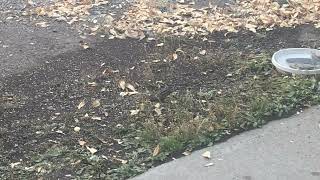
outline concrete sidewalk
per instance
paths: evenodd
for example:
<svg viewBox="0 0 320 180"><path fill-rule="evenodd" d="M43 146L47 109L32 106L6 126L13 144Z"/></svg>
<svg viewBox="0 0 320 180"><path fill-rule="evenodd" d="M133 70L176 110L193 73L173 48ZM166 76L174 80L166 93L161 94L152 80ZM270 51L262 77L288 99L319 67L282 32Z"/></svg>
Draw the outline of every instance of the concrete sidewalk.
<svg viewBox="0 0 320 180"><path fill-rule="evenodd" d="M253 130L234 137L223 143L192 153L192 155L176 160L152 169L145 173L133 179L136 180L229 180L320 180L320 107L313 107L300 114L290 118L271 122L260 129ZM210 151L212 159L208 160L204 159L201 154L206 151ZM214 163L209 167L204 167L209 163Z"/></svg>

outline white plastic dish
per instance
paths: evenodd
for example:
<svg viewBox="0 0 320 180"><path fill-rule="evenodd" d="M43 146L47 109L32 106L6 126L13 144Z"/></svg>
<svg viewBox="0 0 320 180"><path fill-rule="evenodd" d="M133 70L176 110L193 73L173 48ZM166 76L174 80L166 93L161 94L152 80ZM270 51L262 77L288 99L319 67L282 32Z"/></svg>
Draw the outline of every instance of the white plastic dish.
<svg viewBox="0 0 320 180"><path fill-rule="evenodd" d="M287 48L289 49L284 49L280 50L273 54L272 61L272 62L279 71L295 74L303 74L307 75L316 74L320 74L320 50L307 48Z"/></svg>

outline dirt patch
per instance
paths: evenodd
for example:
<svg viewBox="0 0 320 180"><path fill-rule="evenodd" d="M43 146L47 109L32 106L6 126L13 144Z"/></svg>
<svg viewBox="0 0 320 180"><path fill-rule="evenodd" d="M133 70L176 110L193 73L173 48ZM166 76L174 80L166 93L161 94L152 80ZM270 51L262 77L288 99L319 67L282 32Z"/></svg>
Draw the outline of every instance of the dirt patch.
<svg viewBox="0 0 320 180"><path fill-rule="evenodd" d="M274 70L269 61L271 53L282 47L318 47L320 41L299 41L296 37L302 37L301 32L311 28L313 33L318 36L319 32L312 27L304 26L293 29L280 29L270 32L262 32L257 35L246 31L235 34L216 33L206 39L164 38L152 43L127 40L110 40L98 43L90 49L67 53L54 57L49 57L47 62L38 67L23 73L8 77L2 81L0 105L1 124L0 133L1 142L0 167L1 177L5 179L31 179L35 177L47 179L71 179L77 177L88 178L124 179L140 173L154 165L164 162L174 156L180 156L180 152L188 151L218 141L235 133L264 124L268 118L290 114L299 108L314 104L319 98L311 77L302 81L297 77L281 75ZM138 93L130 96L125 93L132 92L129 87L121 89L120 80L133 86ZM277 83L285 85L280 89L276 87ZM154 151L158 144L160 148L158 153ZM272 93L277 96L269 98Z"/></svg>

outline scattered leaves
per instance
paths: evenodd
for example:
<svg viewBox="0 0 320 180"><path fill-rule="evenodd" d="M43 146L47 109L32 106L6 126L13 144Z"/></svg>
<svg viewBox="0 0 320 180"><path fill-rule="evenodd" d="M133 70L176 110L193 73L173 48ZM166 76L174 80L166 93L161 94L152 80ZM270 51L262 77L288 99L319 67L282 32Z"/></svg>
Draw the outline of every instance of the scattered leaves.
<svg viewBox="0 0 320 180"><path fill-rule="evenodd" d="M273 0L246 0L238 1L226 7L206 6L202 8L195 8L191 3L174 3L174 8L170 8L172 2L167 1L159 7L167 6L165 7L171 10L166 12L161 12L158 5L150 5L150 1L142 0L138 0L129 11L124 14L119 20L113 22L114 29L121 29L124 36L130 37L132 36L137 37L139 33L143 33L146 29L156 34L169 34L177 36L201 34L199 35L207 35L215 31L221 31L236 32L241 29L247 29L255 33L257 30L262 28L271 29L276 26L283 27L291 27L300 24L313 23L316 27L320 27L318 12L320 5L318 1L300 0L293 0L283 7ZM155 1L151 4L157 4L164 1ZM161 42L157 47L164 46ZM117 36L123 37L118 32ZM208 40L204 38L204 41Z"/></svg>

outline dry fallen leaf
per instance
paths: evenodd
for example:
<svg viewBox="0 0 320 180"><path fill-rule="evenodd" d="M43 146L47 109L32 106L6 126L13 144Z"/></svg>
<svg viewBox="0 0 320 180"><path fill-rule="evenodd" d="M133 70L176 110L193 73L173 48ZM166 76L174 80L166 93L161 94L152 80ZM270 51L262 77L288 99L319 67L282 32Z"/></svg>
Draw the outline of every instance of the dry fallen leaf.
<svg viewBox="0 0 320 180"><path fill-rule="evenodd" d="M95 82L88 82L88 85L94 87L98 86L97 85L97 83Z"/></svg>
<svg viewBox="0 0 320 180"><path fill-rule="evenodd" d="M155 108L160 108L161 104L160 103L156 103L155 106Z"/></svg>
<svg viewBox="0 0 320 180"><path fill-rule="evenodd" d="M80 140L78 141L80 146L84 146L87 142Z"/></svg>
<svg viewBox="0 0 320 180"><path fill-rule="evenodd" d="M96 116L94 116L90 119L95 120L101 121L102 119L103 118Z"/></svg>
<svg viewBox="0 0 320 180"><path fill-rule="evenodd" d="M90 151L91 154L95 154L97 151L97 149L93 148L91 148L88 146L85 147Z"/></svg>
<svg viewBox="0 0 320 180"><path fill-rule="evenodd" d="M161 109L160 105L161 107L160 103L157 103L155 106L155 107L154 111L158 114L156 115L161 115L162 114Z"/></svg>
<svg viewBox="0 0 320 180"><path fill-rule="evenodd" d="M126 86L128 89L134 92L136 91L133 85L132 85L128 83L127 82Z"/></svg>
<svg viewBox="0 0 320 180"><path fill-rule="evenodd" d="M81 128L79 127L74 127L74 131L77 132L79 132Z"/></svg>
<svg viewBox="0 0 320 180"><path fill-rule="evenodd" d="M46 23L48 22L38 22L40 23L36 23L35 25L40 27L44 27L42 28L47 27L50 26Z"/></svg>
<svg viewBox="0 0 320 180"><path fill-rule="evenodd" d="M138 92L136 91L132 92L120 92L120 96L122 96L123 97L129 95L127 96L138 94Z"/></svg>
<svg viewBox="0 0 320 180"><path fill-rule="evenodd" d="M127 89L126 88L126 82L124 80L120 80L119 83L119 87L123 90Z"/></svg>
<svg viewBox="0 0 320 180"><path fill-rule="evenodd" d="M100 99L97 99L92 102L92 107L94 107L95 108L100 106L101 104L100 103Z"/></svg>
<svg viewBox="0 0 320 180"><path fill-rule="evenodd" d="M122 162L120 163L125 164L129 161L127 160L125 160L117 158L116 159L116 160Z"/></svg>
<svg viewBox="0 0 320 180"><path fill-rule="evenodd" d="M10 164L11 168L15 168L14 167L21 164L21 162L15 162L17 163L12 163Z"/></svg>
<svg viewBox="0 0 320 180"><path fill-rule="evenodd" d="M203 166L207 167L212 166L215 164L211 162L211 163L206 164Z"/></svg>
<svg viewBox="0 0 320 180"><path fill-rule="evenodd" d="M91 47L86 43L84 43L80 45L84 48L82 49L89 49Z"/></svg>
<svg viewBox="0 0 320 180"><path fill-rule="evenodd" d="M134 92L128 92L129 97L131 95L133 95L138 94L138 92L136 91Z"/></svg>
<svg viewBox="0 0 320 180"><path fill-rule="evenodd" d="M206 50L203 50L199 52L199 54L204 55L206 54Z"/></svg>
<svg viewBox="0 0 320 180"><path fill-rule="evenodd" d="M54 132L65 135L65 133L63 131L59 130L58 130Z"/></svg>
<svg viewBox="0 0 320 180"><path fill-rule="evenodd" d="M80 102L77 108L80 109L85 106L85 101L84 100Z"/></svg>
<svg viewBox="0 0 320 180"><path fill-rule="evenodd" d="M205 158L210 159L211 157L211 153L208 151L205 152L201 155Z"/></svg>
<svg viewBox="0 0 320 180"><path fill-rule="evenodd" d="M162 47L164 44L165 43L160 43L155 46L159 47Z"/></svg>
<svg viewBox="0 0 320 180"><path fill-rule="evenodd" d="M162 113L160 108L155 108L154 111L158 114L156 115L161 115Z"/></svg>
<svg viewBox="0 0 320 180"><path fill-rule="evenodd" d="M157 156L160 152L160 145L158 144L155 148L153 152L153 157Z"/></svg>
<svg viewBox="0 0 320 180"><path fill-rule="evenodd" d="M33 6L35 3L31 0L27 0L27 4L30 6Z"/></svg>
<svg viewBox="0 0 320 180"><path fill-rule="evenodd" d="M188 151L186 151L182 153L183 155L188 156L192 153Z"/></svg>
<svg viewBox="0 0 320 180"><path fill-rule="evenodd" d="M128 95L128 92L120 92L120 96L124 97L124 96Z"/></svg>
<svg viewBox="0 0 320 180"><path fill-rule="evenodd" d="M91 32L94 32L98 30L99 28L98 24L97 26L90 28Z"/></svg>
<svg viewBox="0 0 320 180"><path fill-rule="evenodd" d="M130 115L132 116L136 115L141 111L138 109L136 110L130 110Z"/></svg>
<svg viewBox="0 0 320 180"><path fill-rule="evenodd" d="M175 53L171 56L173 56L173 60L176 60L178 57L179 56Z"/></svg>

